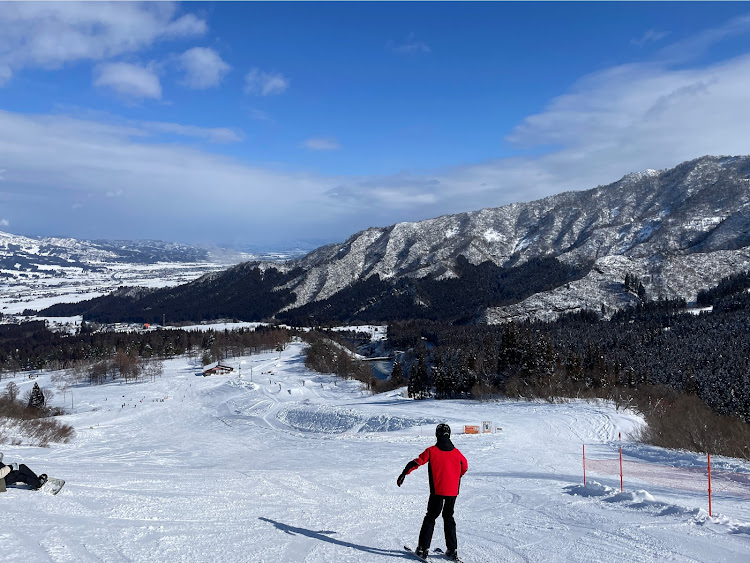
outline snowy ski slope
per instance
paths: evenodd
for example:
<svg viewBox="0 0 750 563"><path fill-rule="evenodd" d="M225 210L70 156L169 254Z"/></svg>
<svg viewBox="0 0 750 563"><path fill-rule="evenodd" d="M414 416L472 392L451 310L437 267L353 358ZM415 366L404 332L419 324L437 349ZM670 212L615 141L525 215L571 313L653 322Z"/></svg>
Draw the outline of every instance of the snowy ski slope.
<svg viewBox="0 0 750 563"><path fill-rule="evenodd" d="M709 519L705 494L625 482L626 493L619 495L619 479L588 475L588 486L582 487L581 443L593 457L616 457L621 431L626 459L701 465L703 457L648 448L631 442L628 436L640 423L640 417L608 405L449 401L412 401L395 392L371 397L355 382L345 382L305 370L301 344L294 343L285 351L227 360L242 371L208 378L196 375L200 368L185 358L166 361L164 375L155 381L74 388L54 398L70 410L64 418L78 433L72 443L44 448L2 444L6 462L18 461L68 482L57 497L12 487L0 495L0 558L5 562L390 562L408 561L400 546L415 543L428 495L427 469L419 468L399 489L394 482L404 465L432 443L435 422L446 421L454 428L454 442L470 461L456 509L460 553L467 562L577 562L750 561L750 498L718 494L714 499L714 517ZM458 435L461 426L488 420L503 429L492 435ZM733 460L715 460L726 469L750 473L750 465ZM439 520L432 547L445 547ZM49 372L37 378L42 387L51 386ZM34 382L16 377L22 393Z"/></svg>

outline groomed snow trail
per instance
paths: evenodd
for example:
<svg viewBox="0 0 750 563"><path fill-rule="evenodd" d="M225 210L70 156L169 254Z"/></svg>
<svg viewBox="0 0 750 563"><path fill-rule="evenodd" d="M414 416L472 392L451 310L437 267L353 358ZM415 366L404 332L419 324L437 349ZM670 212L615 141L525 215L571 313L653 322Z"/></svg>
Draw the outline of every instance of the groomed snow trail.
<svg viewBox="0 0 750 563"><path fill-rule="evenodd" d="M63 418L77 429L73 443L45 448L4 445L5 461L17 461L68 482L57 497L15 488L1 495L0 555L4 562L323 562L350 563L406 561L401 545L415 544L428 496L427 468L419 468L398 488L394 482L404 465L432 443L435 423L448 422L454 428L454 442L470 460L456 508L460 554L468 562L580 562L750 561L750 503L747 498L715 497L713 518L708 518L705 495L626 483L626 494L619 495L619 479L588 475L589 485L582 487L581 444L598 457L617 457L619 431L625 447L641 460L658 459L659 464L699 457L632 444L628 436L640 423L639 417L608 405L410 400L395 392L371 397L359 384L309 372L303 365L303 344L292 344L285 351L227 360L243 372L207 378L195 375L200 369L185 358L167 361L163 377L151 382L73 388L73 409L70 392L54 398L71 412ZM462 426L487 420L502 428L497 433L477 436L458 434ZM721 459L723 466L750 473L750 465ZM445 547L439 519L432 547ZM51 386L47 372L36 379L42 387ZM22 393L34 382L16 377Z"/></svg>

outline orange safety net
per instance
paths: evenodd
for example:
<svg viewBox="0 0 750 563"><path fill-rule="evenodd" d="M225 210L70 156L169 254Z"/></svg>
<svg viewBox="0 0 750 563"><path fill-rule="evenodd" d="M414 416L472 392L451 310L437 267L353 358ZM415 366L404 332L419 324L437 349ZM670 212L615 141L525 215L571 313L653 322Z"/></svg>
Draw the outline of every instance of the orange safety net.
<svg viewBox="0 0 750 563"><path fill-rule="evenodd" d="M635 481L642 483L651 484L671 489L683 490L699 492L707 492L709 484L708 477L708 467L675 467L628 460L622 460L622 473L625 483ZM722 493L750 499L750 473L739 473L716 469L711 467L711 489L713 494ZM593 459L585 458L586 472L610 476L620 476L620 460L616 458L612 459Z"/></svg>

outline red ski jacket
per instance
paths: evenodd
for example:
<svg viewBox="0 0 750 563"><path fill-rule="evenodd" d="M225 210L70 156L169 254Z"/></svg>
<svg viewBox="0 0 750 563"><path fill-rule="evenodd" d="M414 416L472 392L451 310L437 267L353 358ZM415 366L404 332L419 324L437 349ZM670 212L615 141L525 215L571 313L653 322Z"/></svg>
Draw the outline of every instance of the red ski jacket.
<svg viewBox="0 0 750 563"><path fill-rule="evenodd" d="M406 474L410 473L420 466L429 463L428 467L431 493L437 495L454 497L458 495L461 477L468 471L468 462L462 453L449 442L451 449L444 449L436 445L429 447L417 458L408 464Z"/></svg>

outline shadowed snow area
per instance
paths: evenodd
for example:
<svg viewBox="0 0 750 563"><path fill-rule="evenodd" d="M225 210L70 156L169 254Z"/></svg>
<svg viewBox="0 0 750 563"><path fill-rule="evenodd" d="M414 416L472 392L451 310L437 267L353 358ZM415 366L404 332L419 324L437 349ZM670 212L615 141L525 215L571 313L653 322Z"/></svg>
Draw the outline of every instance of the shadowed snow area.
<svg viewBox="0 0 750 563"><path fill-rule="evenodd" d="M323 405L313 406L306 406L292 405L283 409L276 418L296 429L306 431L333 434L348 432L385 432L406 429L427 424L436 424L440 421L432 419L418 418L418 419L387 415L365 416L353 409L331 407Z"/></svg>
<svg viewBox="0 0 750 563"><path fill-rule="evenodd" d="M77 429L73 442L38 448L0 422L5 462L18 462L68 482L57 496L16 488L0 494L4 517L0 533L0 558L5 562L213 562L234 563L325 562L348 563L409 561L401 546L415 546L429 491L427 468L416 469L398 489L396 479L406 463L433 443L436 422L451 424L454 442L470 461L456 506L459 551L466 562L621 562L706 561L745 562L750 560L750 503L747 496L719 492L713 499L713 517L708 517L706 492L678 490L664 484L627 483L621 494L619 476L591 475L583 486L581 444L594 459L615 459L618 454L620 432L626 461L691 470L700 466L700 456L638 445L628 438L642 422L639 416L604 403L493 402L410 400L397 391L372 396L358 383L308 371L303 364L304 345L296 342L283 351L225 360L235 372L203 378L194 359L180 358L167 361L162 377L137 383L76 386L56 393L52 402L69 410L62 419ZM717 457L717 467L741 475L750 473L750 464ZM462 426L486 421L501 429L492 434L464 435ZM43 372L36 380L41 387L54 389L53 373ZM438 520L432 546L445 549L442 525ZM24 394L35 382L20 373L14 380Z"/></svg>

